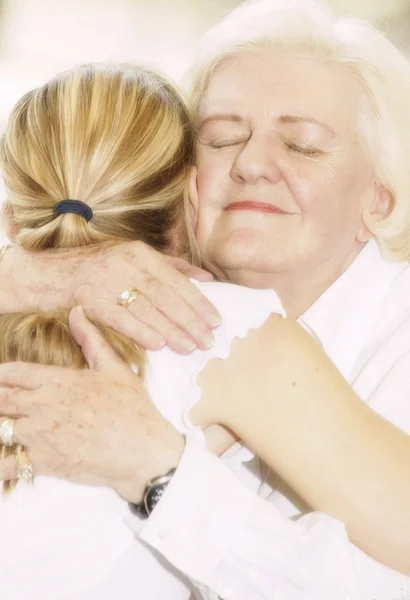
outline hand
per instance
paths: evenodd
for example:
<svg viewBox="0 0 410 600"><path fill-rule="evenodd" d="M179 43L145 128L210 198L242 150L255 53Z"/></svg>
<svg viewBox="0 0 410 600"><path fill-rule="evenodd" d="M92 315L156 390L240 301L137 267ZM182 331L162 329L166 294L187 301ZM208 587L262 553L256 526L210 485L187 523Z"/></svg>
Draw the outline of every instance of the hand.
<svg viewBox="0 0 410 600"><path fill-rule="evenodd" d="M0 308L2 312L33 310L56 310L62 307L69 308L78 304L82 305L89 316L98 320L130 338L145 348L155 350L166 344L178 353L188 353L197 347L204 349L213 344L212 329L220 323L219 313L188 278L193 278L204 281L212 281L212 275L178 258L162 255L143 243L138 241L40 253L28 253L19 248L13 248L6 252L1 263L2 282L9 282L13 301L8 301L8 294L2 294ZM117 295L127 288L137 288L142 294L126 308L118 306Z"/></svg>
<svg viewBox="0 0 410 600"><path fill-rule="evenodd" d="M232 340L229 356L225 359L219 358L210 359L197 378L197 382L202 392L200 401L190 410L190 419L193 424L205 427L215 424L220 424L231 429L240 436L242 432L237 430L237 422L248 422L252 411L252 399L271 396L273 358L281 349L275 341L278 336L278 324L282 323L282 316L273 313L260 328L250 330L245 338Z"/></svg>
<svg viewBox="0 0 410 600"><path fill-rule="evenodd" d="M129 502L140 502L145 485L151 478L165 473L178 464L184 447L184 438L160 414L153 405L140 378L119 358L93 325L86 319L81 309L73 309L70 315L70 327L88 362L91 370L75 370L24 363L13 363L0 365L0 415L16 417L15 441L27 448L36 475L48 475L88 484L112 487ZM0 462L0 481L16 478L15 458L11 456Z"/></svg>

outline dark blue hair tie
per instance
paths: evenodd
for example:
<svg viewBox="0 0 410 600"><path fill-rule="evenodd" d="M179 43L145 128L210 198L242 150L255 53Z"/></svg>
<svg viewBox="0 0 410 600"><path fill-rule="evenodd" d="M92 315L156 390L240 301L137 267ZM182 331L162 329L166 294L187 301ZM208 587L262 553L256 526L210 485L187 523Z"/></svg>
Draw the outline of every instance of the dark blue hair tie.
<svg viewBox="0 0 410 600"><path fill-rule="evenodd" d="M55 205L54 210L54 216L57 217L63 214L76 214L81 216L88 222L93 218L93 212L89 205L81 201L75 200L67 199L59 202Z"/></svg>

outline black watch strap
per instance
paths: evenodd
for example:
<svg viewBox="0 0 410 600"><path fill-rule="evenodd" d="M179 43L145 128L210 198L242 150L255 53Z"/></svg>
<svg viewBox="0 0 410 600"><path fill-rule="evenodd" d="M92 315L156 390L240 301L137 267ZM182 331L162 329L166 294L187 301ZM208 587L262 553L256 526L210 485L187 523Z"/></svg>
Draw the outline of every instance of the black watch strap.
<svg viewBox="0 0 410 600"><path fill-rule="evenodd" d="M161 498L165 491L176 470L174 467L165 475L154 478L147 483L144 492L142 502L137 504L129 503L130 510L139 517L144 519L148 518Z"/></svg>

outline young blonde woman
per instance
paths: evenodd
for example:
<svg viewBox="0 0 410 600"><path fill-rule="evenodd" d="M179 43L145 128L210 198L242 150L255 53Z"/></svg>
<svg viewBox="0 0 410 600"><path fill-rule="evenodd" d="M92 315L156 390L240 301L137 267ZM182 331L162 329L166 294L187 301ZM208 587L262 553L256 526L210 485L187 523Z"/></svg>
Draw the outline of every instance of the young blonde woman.
<svg viewBox="0 0 410 600"><path fill-rule="evenodd" d="M131 65L118 67L87 65L56 77L41 88L27 94L14 108L0 146L8 197L4 215L7 231L15 245L32 253L44 250L94 248L139 239L161 252L195 258L185 204L188 172L193 161L194 131L186 104L173 86L158 75ZM133 536L123 521L127 504L112 490L38 477L33 487L10 481L3 485L6 496L0 504L0 575L2 595L12 600L33 598L45 600L91 598L187 599L191 592L182 579ZM274 291L258 291L220 284L202 284L203 290L218 307L225 320L217 335L217 345L203 354L198 352L188 357L146 353L126 336L93 320L116 354L143 377L147 368L147 383L155 405L183 433L192 428L184 414L199 398L199 390L195 385L195 376L209 357L227 356L232 338L245 336L250 328L260 326L272 311L282 312L281 305ZM87 363L69 328L68 309L50 312L12 313L0 315L0 362L16 360L83 369ZM16 457L17 479L32 481L33 473L24 445L12 444L14 421L1 419L2 459ZM121 296L121 303L128 304L135 290ZM87 414L91 424L96 416ZM135 403L135 417L140 409Z"/></svg>

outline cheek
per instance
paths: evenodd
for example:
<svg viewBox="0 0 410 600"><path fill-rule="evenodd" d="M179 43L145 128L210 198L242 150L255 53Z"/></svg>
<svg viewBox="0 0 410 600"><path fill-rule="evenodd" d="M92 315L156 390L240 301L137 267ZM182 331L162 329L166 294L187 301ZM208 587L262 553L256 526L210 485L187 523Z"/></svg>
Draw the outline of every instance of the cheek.
<svg viewBox="0 0 410 600"><path fill-rule="evenodd" d="M298 174L290 183L292 193L301 211L304 220L318 227L331 228L333 223L339 223L354 220L355 222L360 215L360 196L363 192L363 186L360 179L351 164L328 164L309 165L303 169L299 169Z"/></svg>
<svg viewBox="0 0 410 600"><path fill-rule="evenodd" d="M330 192L335 189L335 182L332 177L330 182L329 173L323 173L323 170L313 169L310 165L302 167L300 166L295 170L293 170L292 174L287 183L290 191L300 211L303 221L310 220L315 216L327 211L328 205L327 199Z"/></svg>
<svg viewBox="0 0 410 600"><path fill-rule="evenodd" d="M217 159L215 155L208 152L198 152L197 169L197 179L198 191L204 197L208 198L212 203L216 203L220 197L220 193L221 185L226 177L226 169L222 161Z"/></svg>

